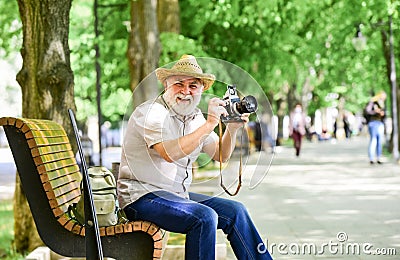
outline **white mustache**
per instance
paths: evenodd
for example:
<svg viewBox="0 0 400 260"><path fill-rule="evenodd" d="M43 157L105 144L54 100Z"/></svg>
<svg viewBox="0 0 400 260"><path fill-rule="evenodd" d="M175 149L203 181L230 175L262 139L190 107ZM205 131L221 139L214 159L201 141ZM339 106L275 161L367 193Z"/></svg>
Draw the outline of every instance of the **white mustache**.
<svg viewBox="0 0 400 260"><path fill-rule="evenodd" d="M177 94L176 93L175 98L178 98L182 100L186 100L193 101L193 97L191 95Z"/></svg>

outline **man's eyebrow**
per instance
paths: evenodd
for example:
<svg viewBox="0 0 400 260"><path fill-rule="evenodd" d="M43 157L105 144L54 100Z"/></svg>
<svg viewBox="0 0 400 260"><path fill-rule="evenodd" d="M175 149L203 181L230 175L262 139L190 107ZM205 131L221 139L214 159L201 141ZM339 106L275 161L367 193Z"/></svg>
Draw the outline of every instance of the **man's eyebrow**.
<svg viewBox="0 0 400 260"><path fill-rule="evenodd" d="M202 84L202 81L200 79L197 78L193 79L190 83L190 84L194 83L198 83Z"/></svg>
<svg viewBox="0 0 400 260"><path fill-rule="evenodd" d="M196 79L193 79L189 81L187 81L189 84L198 83L202 84L202 81L200 79L194 78ZM186 80L177 80L173 83L182 83L186 82Z"/></svg>

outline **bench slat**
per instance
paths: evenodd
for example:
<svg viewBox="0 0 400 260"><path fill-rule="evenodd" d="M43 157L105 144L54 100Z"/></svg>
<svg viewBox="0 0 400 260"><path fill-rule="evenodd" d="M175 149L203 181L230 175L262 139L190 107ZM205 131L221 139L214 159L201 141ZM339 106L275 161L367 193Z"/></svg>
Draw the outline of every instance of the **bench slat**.
<svg viewBox="0 0 400 260"><path fill-rule="evenodd" d="M70 164L72 165L66 166L63 168L56 169L52 171L47 171L46 174L48 178L46 179L51 180L61 177L59 176L69 175L73 174L72 175L81 181L82 177L80 173L80 171L79 166L75 164ZM42 166L44 171L45 171L45 167L42 165L38 167L42 168Z"/></svg>
<svg viewBox="0 0 400 260"><path fill-rule="evenodd" d="M43 184L46 189L46 184L49 189L58 189L63 187L67 185L68 186L70 186L67 188L71 188L71 185L73 185L72 188L81 186L80 185L80 181L78 181L77 175L81 173L77 173L75 174L71 174L62 176L56 179L51 180L48 182Z"/></svg>
<svg viewBox="0 0 400 260"><path fill-rule="evenodd" d="M47 172L58 171L59 171L59 174L63 175L68 173L68 171L64 170L62 170L66 168L69 169L68 165L69 166L79 167L77 166L75 158L71 157L73 158L70 158L54 162L50 162L45 164L40 165L36 165L39 166L36 168L40 169L40 174Z"/></svg>
<svg viewBox="0 0 400 260"><path fill-rule="evenodd" d="M65 144L60 144L47 146L35 147L31 148L31 153L33 157L37 157L37 156L49 154L66 151L72 151L72 147L71 147L70 143L63 143Z"/></svg>
<svg viewBox="0 0 400 260"><path fill-rule="evenodd" d="M24 136L28 139L37 138L50 137L48 136L55 137L63 137L65 136L65 132L63 129L43 130L38 130L31 129L31 131L27 132Z"/></svg>
<svg viewBox="0 0 400 260"><path fill-rule="evenodd" d="M68 139L65 139L65 137L49 137L45 138L41 137L35 137L37 138L27 140L28 142L29 147L32 148L36 147L52 145L65 144L69 143Z"/></svg>
<svg viewBox="0 0 400 260"><path fill-rule="evenodd" d="M76 190L73 190L68 193L56 198L50 199L49 198L49 203L51 207L52 208L61 207L67 209L64 211L67 211L69 205L76 203L79 201L81 194L80 189Z"/></svg>
<svg viewBox="0 0 400 260"><path fill-rule="evenodd" d="M30 129L35 130L64 130L62 126L55 122L50 120L38 119L25 119L24 117L23 121L25 125L27 125ZM16 119L18 120L22 120L23 119Z"/></svg>
<svg viewBox="0 0 400 260"><path fill-rule="evenodd" d="M37 166L47 163L54 162L66 159L73 158L73 152L71 151L64 151L60 152L54 153L49 154L41 155L37 157L34 157L34 161Z"/></svg>

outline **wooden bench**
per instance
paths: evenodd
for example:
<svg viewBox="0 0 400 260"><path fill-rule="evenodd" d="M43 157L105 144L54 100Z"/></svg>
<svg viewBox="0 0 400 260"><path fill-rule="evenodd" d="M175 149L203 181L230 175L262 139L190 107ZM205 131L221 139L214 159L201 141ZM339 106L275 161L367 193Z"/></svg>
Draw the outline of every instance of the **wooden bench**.
<svg viewBox="0 0 400 260"><path fill-rule="evenodd" d="M39 234L44 243L53 251L61 255L69 257L85 257L85 227L69 217L67 213L69 205L78 201L81 196L80 184L82 177L69 141L63 127L53 121L6 117L0 119L0 126L3 126L12 152L21 181L23 190L26 196ZM154 224L146 221L134 221L129 223L99 228L104 256L119 259L160 259L162 255L164 231Z"/></svg>

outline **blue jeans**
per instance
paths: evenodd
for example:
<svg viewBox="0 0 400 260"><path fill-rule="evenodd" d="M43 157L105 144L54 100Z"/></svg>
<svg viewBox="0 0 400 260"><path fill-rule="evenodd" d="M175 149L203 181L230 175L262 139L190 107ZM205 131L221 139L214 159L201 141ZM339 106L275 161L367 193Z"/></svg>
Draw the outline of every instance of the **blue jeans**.
<svg viewBox="0 0 400 260"><path fill-rule="evenodd" d="M154 223L163 229L176 233L182 233L186 234L185 252L185 259L214 260L215 256L216 230L221 228L226 235L229 241L235 254L238 259L272 259L268 252L258 252L258 246L262 241L245 207L242 203L236 201L194 193L190 193L190 199L186 199L169 192L163 191L157 191L159 192L149 193L124 208L125 212L129 220L146 220Z"/></svg>
<svg viewBox="0 0 400 260"><path fill-rule="evenodd" d="M370 161L374 161L375 154L378 161L379 160L382 153L382 147L384 132L384 126L383 122L374 120L368 123L368 128L370 136L370 138L368 150L368 154Z"/></svg>

